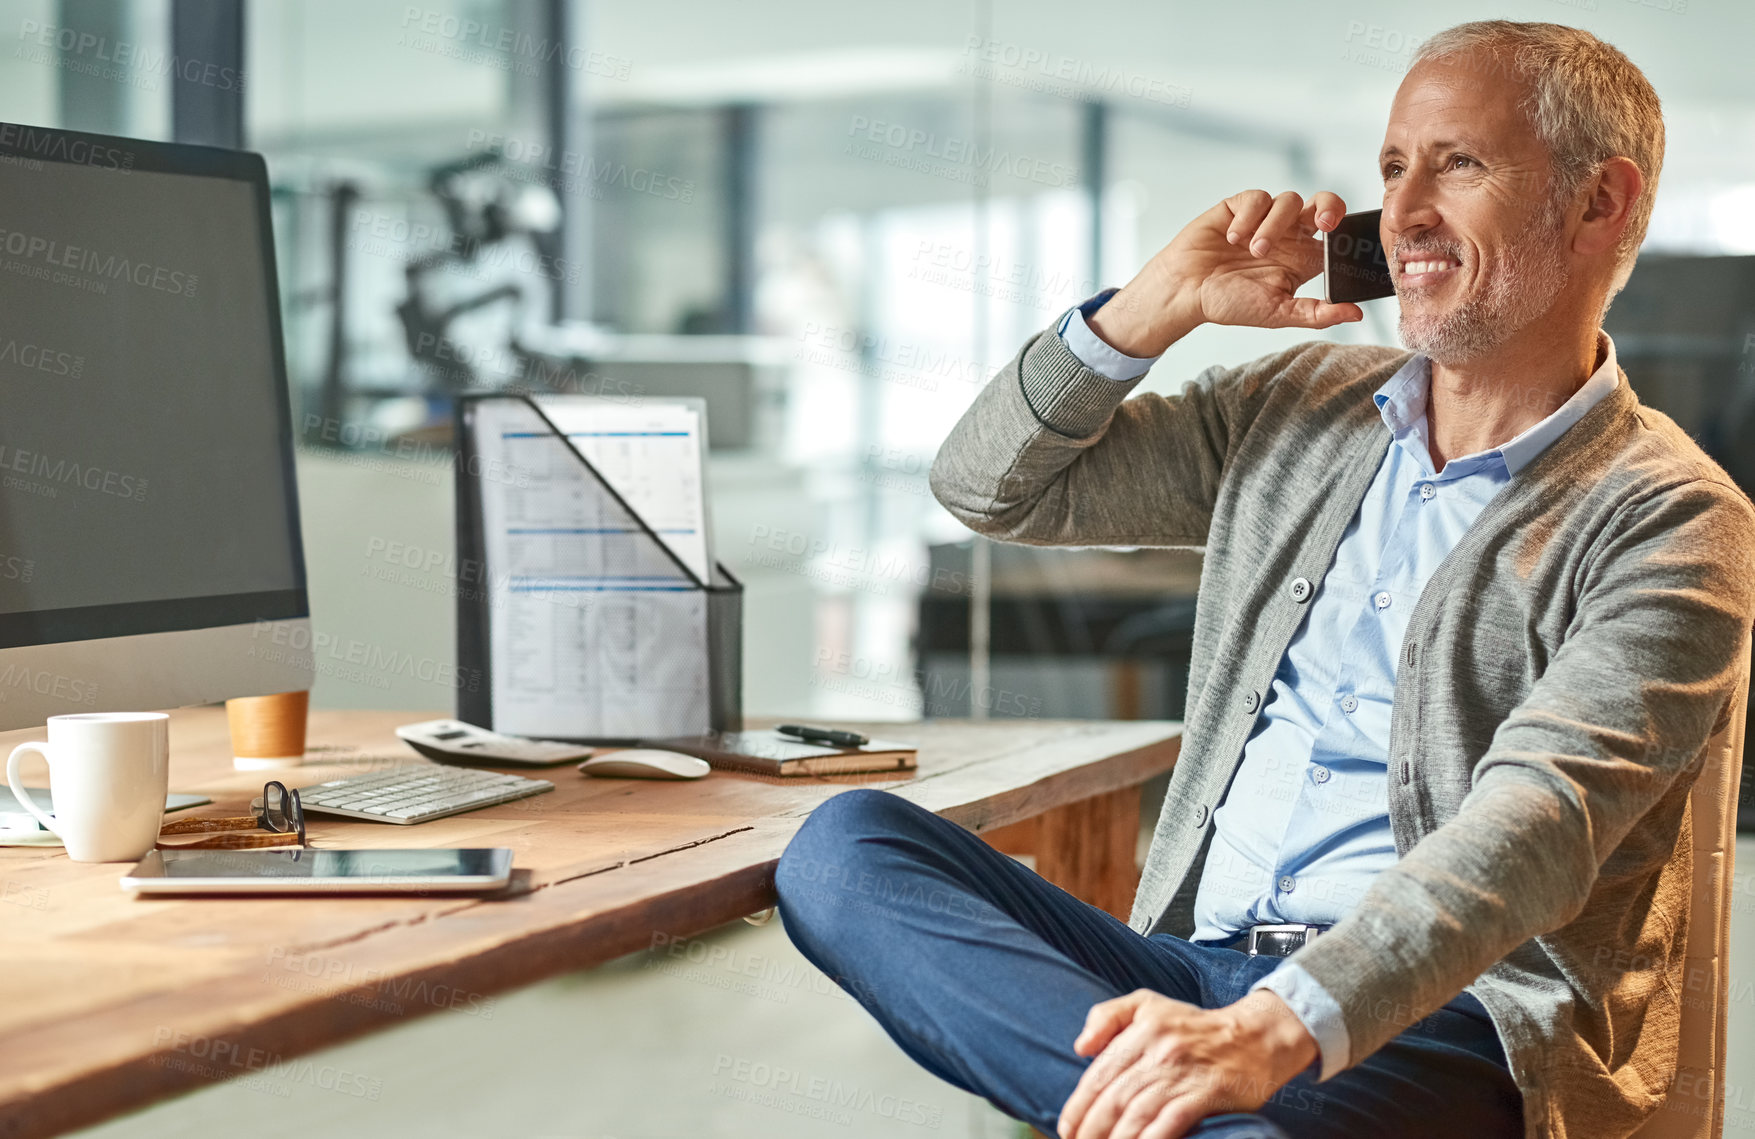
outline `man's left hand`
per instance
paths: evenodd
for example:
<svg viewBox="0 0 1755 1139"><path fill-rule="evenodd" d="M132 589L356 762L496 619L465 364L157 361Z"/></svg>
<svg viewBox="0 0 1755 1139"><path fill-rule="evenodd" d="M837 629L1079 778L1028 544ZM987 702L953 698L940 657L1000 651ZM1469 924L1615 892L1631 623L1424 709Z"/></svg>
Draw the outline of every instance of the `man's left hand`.
<svg viewBox="0 0 1755 1139"><path fill-rule="evenodd" d="M1093 1006L1073 1049L1081 1056L1096 1056L1063 1107L1058 1124L1060 1139L1178 1139L1204 1117L1234 1111L1253 1111L1318 1057L1317 1042L1276 994L1261 989L1224 1008L1207 1010L1146 990L1137 991Z"/></svg>

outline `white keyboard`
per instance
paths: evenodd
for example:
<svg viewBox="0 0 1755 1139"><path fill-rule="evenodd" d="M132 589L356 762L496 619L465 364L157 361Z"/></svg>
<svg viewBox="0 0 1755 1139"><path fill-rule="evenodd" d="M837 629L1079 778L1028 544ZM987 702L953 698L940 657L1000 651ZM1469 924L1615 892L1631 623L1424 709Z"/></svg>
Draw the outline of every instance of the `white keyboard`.
<svg viewBox="0 0 1755 1139"><path fill-rule="evenodd" d="M399 824L412 824L524 798L554 789L552 782L488 771L427 764L405 765L299 789L302 808L312 812Z"/></svg>

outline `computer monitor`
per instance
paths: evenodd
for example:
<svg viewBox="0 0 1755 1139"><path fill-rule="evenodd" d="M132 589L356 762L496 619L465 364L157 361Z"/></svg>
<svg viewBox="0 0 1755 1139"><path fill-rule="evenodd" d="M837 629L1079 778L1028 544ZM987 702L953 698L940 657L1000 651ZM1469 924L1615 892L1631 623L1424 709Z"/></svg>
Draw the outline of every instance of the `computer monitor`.
<svg viewBox="0 0 1755 1139"><path fill-rule="evenodd" d="M314 675L266 169L259 155L0 123L0 729L34 726L53 714L172 707L310 687Z"/></svg>

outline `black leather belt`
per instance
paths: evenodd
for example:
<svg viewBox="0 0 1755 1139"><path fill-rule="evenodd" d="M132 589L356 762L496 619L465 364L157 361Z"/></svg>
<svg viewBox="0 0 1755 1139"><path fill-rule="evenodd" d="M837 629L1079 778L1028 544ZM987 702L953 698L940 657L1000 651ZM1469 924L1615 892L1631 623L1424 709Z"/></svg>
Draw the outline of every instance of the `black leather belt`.
<svg viewBox="0 0 1755 1139"><path fill-rule="evenodd" d="M1254 956L1288 957L1330 927L1292 923L1294 924L1264 924L1251 927L1223 945Z"/></svg>

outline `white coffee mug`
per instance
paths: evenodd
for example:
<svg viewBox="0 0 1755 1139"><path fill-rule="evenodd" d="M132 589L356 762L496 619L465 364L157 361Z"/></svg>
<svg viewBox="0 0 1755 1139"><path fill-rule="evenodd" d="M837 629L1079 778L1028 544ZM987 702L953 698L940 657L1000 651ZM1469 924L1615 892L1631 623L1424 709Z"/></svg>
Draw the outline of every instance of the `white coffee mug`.
<svg viewBox="0 0 1755 1139"><path fill-rule="evenodd" d="M14 796L49 830L62 839L69 857L78 862L136 861L154 847L162 824L168 785L168 715L161 712L67 714L47 718L48 741L19 744L9 755L5 772ZM46 814L23 789L19 773L20 760L30 751L40 755L49 764L54 815Z"/></svg>

